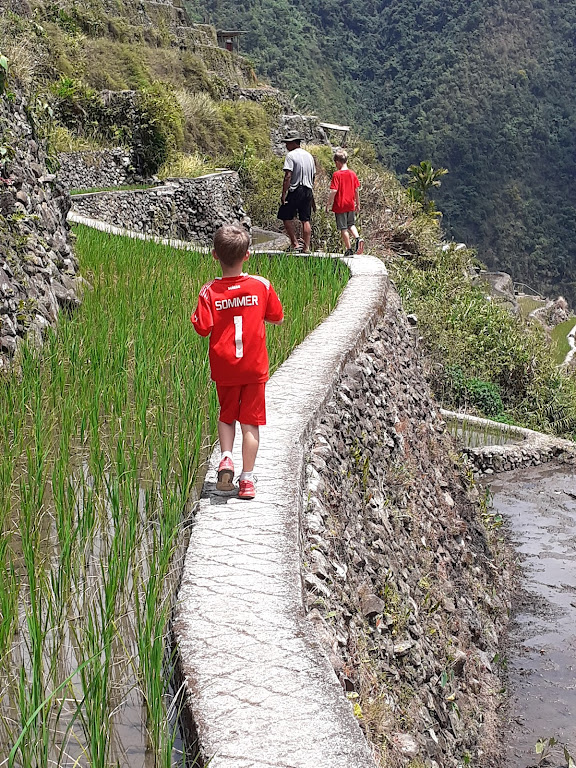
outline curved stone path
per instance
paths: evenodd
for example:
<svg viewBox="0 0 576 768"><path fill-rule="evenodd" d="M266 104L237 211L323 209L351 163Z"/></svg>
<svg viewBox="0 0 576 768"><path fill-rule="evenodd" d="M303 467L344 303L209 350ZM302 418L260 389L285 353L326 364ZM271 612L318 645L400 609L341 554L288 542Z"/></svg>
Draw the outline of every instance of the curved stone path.
<svg viewBox="0 0 576 768"><path fill-rule="evenodd" d="M194 521L179 592L174 627L187 703L197 732L201 755L212 768L376 768L373 754L355 718L352 708L304 612L299 525L303 499L306 442L339 373L357 351L384 309L389 282L384 264L377 258L365 255L343 260L352 274L333 313L305 339L274 375L267 386L267 425L263 430L256 471L260 477L256 499L250 502L213 495L219 451L214 451ZM187 249L200 250L192 243L138 233L70 212L67 220L110 233ZM239 438L234 456L236 467L241 467ZM315 257L341 258L336 254L315 253Z"/></svg>
<svg viewBox="0 0 576 768"><path fill-rule="evenodd" d="M260 480L254 502L213 495L218 453L214 454L192 530L191 540L185 562L174 627L190 706L198 734L202 757L210 760L210 768L368 768L375 765L372 753L357 723L349 702L304 613L300 564L299 520L302 506L305 446L308 436L341 368L359 347L384 305L389 280L381 260L363 255L347 261L352 275L333 314L309 335L274 375L267 387L268 426L264 428L256 470ZM234 465L241 466L239 438Z"/></svg>

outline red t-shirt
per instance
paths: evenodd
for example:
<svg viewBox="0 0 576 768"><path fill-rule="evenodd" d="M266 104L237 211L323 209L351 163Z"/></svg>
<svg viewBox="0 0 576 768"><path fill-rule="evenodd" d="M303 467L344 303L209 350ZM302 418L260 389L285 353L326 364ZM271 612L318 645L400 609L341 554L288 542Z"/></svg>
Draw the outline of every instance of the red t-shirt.
<svg viewBox="0 0 576 768"><path fill-rule="evenodd" d="M216 278L201 289L197 307L191 319L195 329L201 336L210 336L209 356L212 379L222 386L230 386L266 382L269 377L269 368L265 329L265 321L278 322L283 319L283 310L279 298L268 280L263 277L243 274L235 277Z"/></svg>
<svg viewBox="0 0 576 768"><path fill-rule="evenodd" d="M347 213L355 210L355 191L361 186L357 175L349 169L344 170L338 170L333 173L330 189L337 190L332 208L333 213Z"/></svg>

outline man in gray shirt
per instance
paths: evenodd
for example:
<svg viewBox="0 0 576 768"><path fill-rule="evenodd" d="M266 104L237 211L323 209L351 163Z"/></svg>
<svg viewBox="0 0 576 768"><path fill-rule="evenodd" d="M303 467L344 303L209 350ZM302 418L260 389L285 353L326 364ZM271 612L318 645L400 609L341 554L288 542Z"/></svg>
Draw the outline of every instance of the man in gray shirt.
<svg viewBox="0 0 576 768"><path fill-rule="evenodd" d="M284 176L281 199L281 205L278 212L278 218L282 220L291 244L291 249L299 252L308 253L310 249L311 231L311 213L314 205L313 188L316 170L315 160L311 154L299 146L304 139L297 131L289 131L283 140L286 144L287 152L283 168ZM303 246L300 247L296 236L294 220L297 213L302 225L302 234Z"/></svg>

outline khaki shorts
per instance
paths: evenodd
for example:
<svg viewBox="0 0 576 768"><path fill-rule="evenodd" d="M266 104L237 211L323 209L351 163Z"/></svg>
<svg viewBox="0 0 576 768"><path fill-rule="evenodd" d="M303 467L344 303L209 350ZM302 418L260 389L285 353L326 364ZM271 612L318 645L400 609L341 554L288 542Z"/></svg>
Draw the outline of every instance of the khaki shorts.
<svg viewBox="0 0 576 768"><path fill-rule="evenodd" d="M355 224L355 214L354 210L349 212L339 213L335 213L337 230L341 231L349 228Z"/></svg>

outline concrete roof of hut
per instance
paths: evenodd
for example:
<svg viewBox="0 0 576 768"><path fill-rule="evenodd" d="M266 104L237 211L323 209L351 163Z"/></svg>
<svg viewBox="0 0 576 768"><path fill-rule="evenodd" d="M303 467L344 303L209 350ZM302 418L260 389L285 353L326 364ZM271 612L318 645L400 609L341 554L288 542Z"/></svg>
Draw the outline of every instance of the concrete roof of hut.
<svg viewBox="0 0 576 768"><path fill-rule="evenodd" d="M319 123L320 127L321 127L325 129L335 130L347 132L350 130L350 126L343 126L334 124L326 123Z"/></svg>

